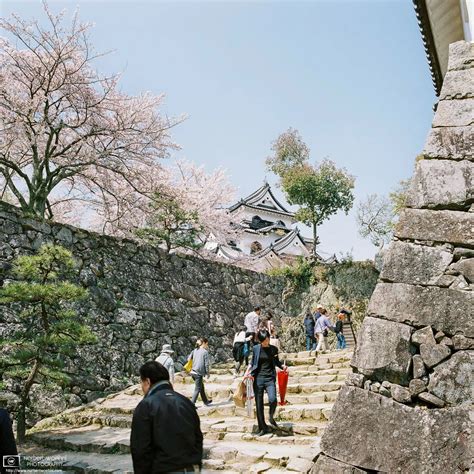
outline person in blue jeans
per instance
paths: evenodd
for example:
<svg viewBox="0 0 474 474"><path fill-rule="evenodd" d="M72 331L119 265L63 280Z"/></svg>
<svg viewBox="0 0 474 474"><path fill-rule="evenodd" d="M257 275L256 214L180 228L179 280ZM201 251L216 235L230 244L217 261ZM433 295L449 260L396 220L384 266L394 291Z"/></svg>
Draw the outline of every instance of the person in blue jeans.
<svg viewBox="0 0 474 474"><path fill-rule="evenodd" d="M338 319L335 326L335 331L337 339L336 349L344 349L346 348L346 344L345 337L343 333L343 321L345 317L344 313L339 313L337 317Z"/></svg>
<svg viewBox="0 0 474 474"><path fill-rule="evenodd" d="M264 413L264 392L267 393L270 408L269 411L269 423L272 428L279 429L274 419L277 404L276 389L276 367L286 371L286 366L279 361L278 354L278 349L274 346L270 345L270 333L266 329L258 331L257 336L258 344L254 346L250 375L254 378L253 387L254 388L258 427L259 431L256 436L261 436L272 432L271 428L266 424Z"/></svg>
<svg viewBox="0 0 474 474"><path fill-rule="evenodd" d="M313 316L312 314L308 312L305 317L304 321L306 340L306 350L309 351L314 350L316 347L316 340L314 336L315 321Z"/></svg>

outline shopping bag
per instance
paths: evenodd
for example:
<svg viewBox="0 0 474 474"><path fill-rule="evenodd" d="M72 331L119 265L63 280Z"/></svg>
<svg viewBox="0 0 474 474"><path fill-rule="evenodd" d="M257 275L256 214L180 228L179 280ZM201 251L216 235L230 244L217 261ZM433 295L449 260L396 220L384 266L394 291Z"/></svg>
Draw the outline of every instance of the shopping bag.
<svg viewBox="0 0 474 474"><path fill-rule="evenodd" d="M184 370L189 373L192 369L193 362L191 357L184 366Z"/></svg>
<svg viewBox="0 0 474 474"><path fill-rule="evenodd" d="M253 418L254 414L253 405L254 396L253 383L253 377L249 376L244 379L246 384L246 402L247 416L251 418Z"/></svg>
<svg viewBox="0 0 474 474"><path fill-rule="evenodd" d="M244 380L242 380L238 385L236 393L233 395L233 399L234 403L237 407L244 408L246 404L246 384Z"/></svg>
<svg viewBox="0 0 474 474"><path fill-rule="evenodd" d="M288 382L288 376L289 378L288 370L282 370L278 372L277 376L279 392L280 400L279 405L285 405L287 402L286 403L285 398Z"/></svg>

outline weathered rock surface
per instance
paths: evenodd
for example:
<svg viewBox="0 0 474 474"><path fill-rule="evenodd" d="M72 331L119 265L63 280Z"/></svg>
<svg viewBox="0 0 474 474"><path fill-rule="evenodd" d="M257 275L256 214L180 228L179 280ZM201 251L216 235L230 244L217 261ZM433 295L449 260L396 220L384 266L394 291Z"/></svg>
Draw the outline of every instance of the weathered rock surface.
<svg viewBox="0 0 474 474"><path fill-rule="evenodd" d="M457 159L461 160L465 159L470 160L474 160L474 126L469 127L452 127L434 128L430 130L423 152L423 155L428 158Z"/></svg>
<svg viewBox="0 0 474 474"><path fill-rule="evenodd" d="M452 405L463 403L474 399L474 380L472 366L473 360L473 355L466 351L461 351L454 354L446 361L435 367L433 372L430 376L428 388L430 392L446 402L447 404Z"/></svg>
<svg viewBox="0 0 474 474"><path fill-rule="evenodd" d="M413 377L416 378L420 378L426 375L427 373L426 368L423 362L423 360L419 354L413 356L412 360L413 366Z"/></svg>
<svg viewBox="0 0 474 474"><path fill-rule="evenodd" d="M424 241L447 242L454 244L474 246L474 213L444 210L410 209L405 209L401 214L400 219L395 230L395 235L401 239L408 239Z"/></svg>
<svg viewBox="0 0 474 474"><path fill-rule="evenodd" d="M450 268L455 270L461 273L469 282L474 283L474 258L469 258L465 259L462 259L455 263L449 266Z"/></svg>
<svg viewBox="0 0 474 474"><path fill-rule="evenodd" d="M453 99L460 99L474 97L474 75L471 70L467 69L462 70L454 70L448 71L444 78L442 91L439 97L440 100Z"/></svg>
<svg viewBox="0 0 474 474"><path fill-rule="evenodd" d="M341 390L338 400L333 410L332 421L326 430L322 440L321 448L325 454L340 461L367 470L387 472L421 473L438 472L460 473L470 468L469 437L469 411L467 407L458 407L447 410L424 410L397 403L391 399L359 388L345 386ZM354 420L358 420L356 429L354 429Z"/></svg>
<svg viewBox="0 0 474 474"><path fill-rule="evenodd" d="M468 338L460 334L453 336L452 340L453 342L454 348L455 350L459 350L474 349L474 339L470 338Z"/></svg>
<svg viewBox="0 0 474 474"><path fill-rule="evenodd" d="M346 384L348 385L352 385L360 388L363 387L365 378L363 374L351 373L347 376L346 380Z"/></svg>
<svg viewBox="0 0 474 474"><path fill-rule="evenodd" d="M432 394L427 392L423 392L418 395L418 398L429 405L436 406L434 407L442 408L445 406L445 402L443 400L436 396Z"/></svg>
<svg viewBox="0 0 474 474"><path fill-rule="evenodd" d="M474 163L467 160L460 161L440 160L425 160L419 161L416 165L415 172L411 182L411 186L407 195L407 199L406 203L408 207L423 208L432 208L443 207L453 208L457 206L464 207L468 206L467 202L474 199Z"/></svg>
<svg viewBox="0 0 474 474"><path fill-rule="evenodd" d="M401 283L433 285L437 283L444 272L451 262L453 257L452 252L440 247L428 247L400 241L395 241L390 244L389 250L384 255L383 269L379 277L383 280Z"/></svg>
<svg viewBox="0 0 474 474"><path fill-rule="evenodd" d="M474 292L467 292L446 288L417 286L398 283L391 284L387 283L379 283L372 296L368 309L368 314L372 316L380 316L388 320L411 324L418 326L431 326L437 330L441 330L450 335L460 331L469 337L474 336L474 321L472 317L472 309L474 305Z"/></svg>
<svg viewBox="0 0 474 474"><path fill-rule="evenodd" d="M371 317L366 317L359 332L359 339L351 364L354 367L362 374L373 380L377 380L381 382L387 380L403 384L408 382L412 355L410 349L410 339L412 328L406 325Z"/></svg>
<svg viewBox="0 0 474 474"><path fill-rule="evenodd" d="M463 41L459 41L450 44L449 48L448 71L458 70L469 69L474 67L474 47L473 43Z"/></svg>
<svg viewBox="0 0 474 474"><path fill-rule="evenodd" d="M474 99L472 98L461 100L443 100L438 103L437 111L433 120L433 127L452 127L469 126L474 124Z"/></svg>
<svg viewBox="0 0 474 474"><path fill-rule="evenodd" d="M413 397L427 390L427 385L423 380L417 379L412 379L409 384L409 389L410 393Z"/></svg>
<svg viewBox="0 0 474 474"><path fill-rule="evenodd" d="M434 339L432 328L429 326L425 327L416 331L412 334L412 341L413 343L418 345L425 344L436 344L435 337Z"/></svg>
<svg viewBox="0 0 474 474"><path fill-rule="evenodd" d="M472 264L468 259L474 259L474 206L473 202L474 114L474 44L461 41L450 45L449 71L445 78L437 109L423 153L419 158L408 199L408 208L403 211L395 230L395 240L385 253L383 269L368 308L368 316L405 324L415 330L411 342L413 370L409 375L409 384L391 383L389 394L385 383L396 382L388 376L379 388L368 379L363 389L352 386L344 386L333 411L331 424L324 434L321 446L324 456L371 472L432 473L465 473L471 466L470 420L469 416L473 366L468 349L474 342ZM368 344L358 356L360 360L375 360L373 348ZM387 335L387 343L400 338L396 330L392 335ZM360 342L370 338L361 331ZM374 340L374 347L379 348L381 344Z"/></svg>
<svg viewBox="0 0 474 474"><path fill-rule="evenodd" d="M393 399L398 402L403 403L410 403L411 401L411 391L405 387L396 384L392 384L391 387L391 394Z"/></svg>
<svg viewBox="0 0 474 474"><path fill-rule="evenodd" d="M337 460L324 455L320 455L317 460L316 464L315 464L309 474L365 474L366 471L357 468Z"/></svg>
<svg viewBox="0 0 474 474"><path fill-rule="evenodd" d="M420 354L422 358L425 365L429 368L433 367L438 364L442 361L450 356L451 352L448 346L440 344L421 344L420 349Z"/></svg>

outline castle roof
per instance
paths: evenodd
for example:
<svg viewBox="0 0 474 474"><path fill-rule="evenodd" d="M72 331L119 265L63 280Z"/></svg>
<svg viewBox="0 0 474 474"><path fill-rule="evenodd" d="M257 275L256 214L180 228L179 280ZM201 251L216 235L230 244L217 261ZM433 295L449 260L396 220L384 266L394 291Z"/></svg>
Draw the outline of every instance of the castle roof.
<svg viewBox="0 0 474 474"><path fill-rule="evenodd" d="M273 193L269 184L265 182L264 185L248 196L235 204L229 208L230 213L235 211L243 206L256 211L262 211L294 218L294 213L286 209L278 200Z"/></svg>

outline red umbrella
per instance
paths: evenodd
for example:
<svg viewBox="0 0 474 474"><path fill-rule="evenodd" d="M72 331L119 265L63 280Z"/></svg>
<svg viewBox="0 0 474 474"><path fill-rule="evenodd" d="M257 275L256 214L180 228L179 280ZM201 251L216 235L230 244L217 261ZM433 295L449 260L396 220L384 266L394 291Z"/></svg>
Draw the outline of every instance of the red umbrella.
<svg viewBox="0 0 474 474"><path fill-rule="evenodd" d="M288 383L288 379L289 375L288 370L280 370L277 374L279 392L280 400L279 405L284 405L288 402L285 401L285 397Z"/></svg>

